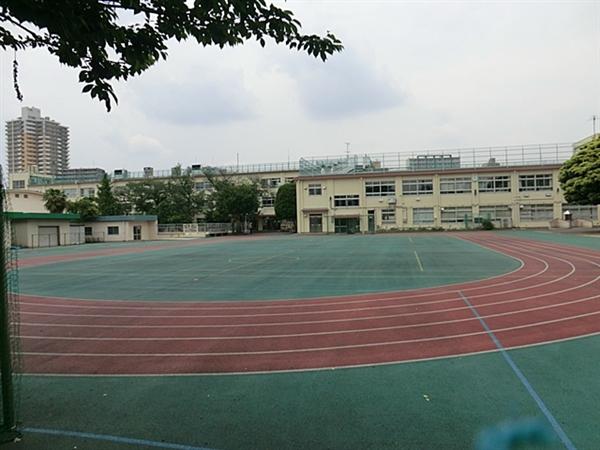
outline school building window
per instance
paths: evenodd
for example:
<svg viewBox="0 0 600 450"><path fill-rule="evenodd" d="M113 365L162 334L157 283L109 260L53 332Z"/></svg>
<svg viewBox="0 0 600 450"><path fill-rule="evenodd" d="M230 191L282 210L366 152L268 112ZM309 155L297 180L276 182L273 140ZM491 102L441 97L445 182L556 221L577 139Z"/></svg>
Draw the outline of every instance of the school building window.
<svg viewBox="0 0 600 450"><path fill-rule="evenodd" d="M84 235L87 236L92 236L93 232L92 231L92 227L85 227L84 230Z"/></svg>
<svg viewBox="0 0 600 450"><path fill-rule="evenodd" d="M441 194L446 194L471 193L471 179L468 177L461 177L457 178L442 178L440 182L440 190Z"/></svg>
<svg viewBox="0 0 600 450"><path fill-rule="evenodd" d="M403 180L402 187L403 195L424 195L433 194L433 179L414 179L412 180Z"/></svg>
<svg viewBox="0 0 600 450"><path fill-rule="evenodd" d="M519 191L537 191L552 190L552 174L536 174L532 175L519 175Z"/></svg>
<svg viewBox="0 0 600 450"><path fill-rule="evenodd" d="M441 211L441 223L463 223L470 220L472 216L472 207L444 207Z"/></svg>
<svg viewBox="0 0 600 450"><path fill-rule="evenodd" d="M499 176L485 176L479 177L479 192L510 192L511 190L510 176L504 175Z"/></svg>
<svg viewBox="0 0 600 450"><path fill-rule="evenodd" d="M573 205L563 204L562 207L563 216L566 211L568 211L572 214L572 219L593 220L598 220L598 206L588 205Z"/></svg>
<svg viewBox="0 0 600 450"><path fill-rule="evenodd" d="M520 221L548 221L553 219L553 205L549 204L530 204L528 205L521 205L520 210Z"/></svg>
<svg viewBox="0 0 600 450"><path fill-rule="evenodd" d="M212 183L211 183L208 181L200 181L202 182L197 182L194 187L196 191L200 191L211 190L212 188Z"/></svg>
<svg viewBox="0 0 600 450"><path fill-rule="evenodd" d="M430 224L434 222L434 208L413 208L413 224Z"/></svg>
<svg viewBox="0 0 600 450"><path fill-rule="evenodd" d="M334 207L352 207L359 206L359 195L335 195L334 198Z"/></svg>
<svg viewBox="0 0 600 450"><path fill-rule="evenodd" d="M13 189L24 189L25 187L25 180L13 180L12 185Z"/></svg>
<svg viewBox="0 0 600 450"><path fill-rule="evenodd" d="M262 187L267 188L275 188L279 186L281 182L281 178L266 178L261 180L261 183Z"/></svg>
<svg viewBox="0 0 600 450"><path fill-rule="evenodd" d="M119 235L119 227L117 226L108 226L107 229L107 234L110 235Z"/></svg>
<svg viewBox="0 0 600 450"><path fill-rule="evenodd" d="M382 215L382 222L387 223L395 223L396 221L396 213L395 209L382 209L381 213Z"/></svg>
<svg viewBox="0 0 600 450"><path fill-rule="evenodd" d="M391 196L395 195L395 181L366 181L365 184L365 192L366 196Z"/></svg>
<svg viewBox="0 0 600 450"><path fill-rule="evenodd" d="M322 188L321 184L309 184L308 187L308 195L311 196L318 196L322 195Z"/></svg>
<svg viewBox="0 0 600 450"><path fill-rule="evenodd" d="M261 206L264 207L273 207L274 205L274 198L269 196L264 196L266 197L261 197Z"/></svg>
<svg viewBox="0 0 600 450"><path fill-rule="evenodd" d="M506 205L495 205L493 206L481 206L479 209L479 216L483 218L489 218L490 220L499 219L511 219L511 209Z"/></svg>

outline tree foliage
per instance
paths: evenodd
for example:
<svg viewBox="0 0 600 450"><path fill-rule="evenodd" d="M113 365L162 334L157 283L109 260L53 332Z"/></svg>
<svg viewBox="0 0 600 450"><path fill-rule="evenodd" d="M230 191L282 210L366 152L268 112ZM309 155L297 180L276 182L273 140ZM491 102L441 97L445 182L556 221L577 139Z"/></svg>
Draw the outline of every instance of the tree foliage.
<svg viewBox="0 0 600 450"><path fill-rule="evenodd" d="M282 220L296 221L296 185L293 183L286 183L279 187L275 200L275 212L277 219Z"/></svg>
<svg viewBox="0 0 600 450"><path fill-rule="evenodd" d="M600 204L600 135L598 135L586 144L579 148L573 156L567 161L563 165L560 171L559 178L564 195L567 202L576 204L595 205Z"/></svg>
<svg viewBox="0 0 600 450"><path fill-rule="evenodd" d="M239 230L239 225L247 221L253 222L258 211L259 205L260 186L257 182L253 181L236 182L224 173L213 172L205 170L205 175L211 184L213 189L207 201L206 218L212 222L232 222Z"/></svg>
<svg viewBox="0 0 600 450"><path fill-rule="evenodd" d="M194 221L196 216L201 212L204 205L204 198L203 194L195 190L195 184L191 174L179 170L182 175L171 177L168 181L154 180L146 180L142 182L128 183L124 194L126 201L137 214L157 215L160 223L189 223Z"/></svg>
<svg viewBox="0 0 600 450"><path fill-rule="evenodd" d="M67 206L67 198L65 194L62 190L56 189L49 189L44 192L43 197L44 204L47 210L51 213L63 213Z"/></svg>
<svg viewBox="0 0 600 450"><path fill-rule="evenodd" d="M235 46L252 39L258 41L263 47L268 39L325 60L330 55L343 49L340 41L328 31L325 36L301 34L301 25L292 12L275 6L263 0L197 0L192 3L184 0L63 0L59 3L35 0L3 0L0 9L0 49L45 48L63 64L80 70L78 79L83 85L83 92L105 103L107 110L111 110L111 102L117 100L110 82L141 74L158 61L167 57L167 41L173 38L180 41L191 38L203 46Z"/></svg>
<svg viewBox="0 0 600 450"><path fill-rule="evenodd" d="M77 200L67 202L67 211L72 213L76 213L80 215L81 220L85 222L95 218L100 215L100 211L98 206L95 200L88 197L84 197Z"/></svg>
<svg viewBox="0 0 600 450"><path fill-rule="evenodd" d="M129 212L126 206L122 203L118 201L113 192L111 180L105 173L98 187L96 200L99 213L99 215L118 215L125 214Z"/></svg>

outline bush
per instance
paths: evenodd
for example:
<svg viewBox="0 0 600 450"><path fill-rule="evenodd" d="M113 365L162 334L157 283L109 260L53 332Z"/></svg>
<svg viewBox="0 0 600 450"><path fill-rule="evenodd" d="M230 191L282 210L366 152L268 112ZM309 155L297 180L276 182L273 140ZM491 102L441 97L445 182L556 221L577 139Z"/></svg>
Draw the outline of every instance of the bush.
<svg viewBox="0 0 600 450"><path fill-rule="evenodd" d="M493 230L495 227L492 221L488 219L483 219L481 222L481 226L483 230Z"/></svg>

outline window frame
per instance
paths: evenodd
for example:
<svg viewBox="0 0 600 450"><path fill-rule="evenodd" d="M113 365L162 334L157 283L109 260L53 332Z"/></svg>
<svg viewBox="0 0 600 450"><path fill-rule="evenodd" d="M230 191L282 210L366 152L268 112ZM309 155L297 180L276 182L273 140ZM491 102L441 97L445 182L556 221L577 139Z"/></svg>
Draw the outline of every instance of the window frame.
<svg viewBox="0 0 600 450"><path fill-rule="evenodd" d="M479 217L487 218L487 212L481 210L492 209L494 214L490 214L490 220L505 219L512 219L512 211L509 205L480 205L479 210ZM504 212L508 212L506 216L498 216L497 212L500 211Z"/></svg>
<svg viewBox="0 0 600 450"><path fill-rule="evenodd" d="M465 223L465 215L471 218L472 221L473 215L473 206L453 206L451 207L443 207L440 213L440 217L441 223Z"/></svg>
<svg viewBox="0 0 600 450"><path fill-rule="evenodd" d="M480 193L489 193L508 192L512 192L511 183L511 175L493 175L487 176L479 177L478 182L478 188ZM484 182L486 186L481 187Z"/></svg>
<svg viewBox="0 0 600 450"><path fill-rule="evenodd" d="M379 197L396 196L396 184L395 180L377 180L375 181L365 181L365 196L370 197Z"/></svg>
<svg viewBox="0 0 600 450"><path fill-rule="evenodd" d="M396 208L383 208L385 209L381 209L381 213L382 223L396 223Z"/></svg>
<svg viewBox="0 0 600 450"><path fill-rule="evenodd" d="M523 222L536 222L543 221L541 222L549 221L554 219L554 208L553 204L521 204L519 210L519 220ZM551 213L549 215L540 217L535 214L540 214L540 210Z"/></svg>
<svg viewBox="0 0 600 450"><path fill-rule="evenodd" d="M112 236L119 235L120 233L120 231L119 226L107 226L107 235ZM116 232L114 232L115 230L116 228Z"/></svg>
<svg viewBox="0 0 600 450"><path fill-rule="evenodd" d="M308 195L311 196L321 196L322 194L323 189L321 184L319 183L311 183L313 184L308 184L307 191L308 189Z"/></svg>
<svg viewBox="0 0 600 450"><path fill-rule="evenodd" d="M435 212L433 207L418 207L416 208L412 208L412 223L420 225L427 224L433 224L435 221ZM424 221L423 219L416 220L416 216L415 212L419 212L419 217L425 213L429 216L430 213L431 220Z"/></svg>
<svg viewBox="0 0 600 450"><path fill-rule="evenodd" d="M427 179L423 178L417 179L408 179L402 180L402 195L433 195L434 188L433 187L433 178ZM407 190L407 186L413 186L417 189L413 190Z"/></svg>
<svg viewBox="0 0 600 450"><path fill-rule="evenodd" d="M343 195L335 195L333 201L334 199L334 208L343 208L360 207L360 194L345 194Z"/></svg>
<svg viewBox="0 0 600 450"><path fill-rule="evenodd" d="M274 207L275 199L275 197L271 196L261 196L260 199L260 203L262 208L267 207ZM270 201L265 204L265 199L269 199Z"/></svg>
<svg viewBox="0 0 600 450"><path fill-rule="evenodd" d="M450 177L446 178L440 178L440 193L445 195L450 194L455 194L472 193L472 182L471 177ZM459 184L468 184L468 188L458 188ZM448 186L452 186L449 189Z"/></svg>
<svg viewBox="0 0 600 450"><path fill-rule="evenodd" d="M541 173L539 174L533 174L519 175L519 192L528 192L549 191L553 191L553 177L552 173Z"/></svg>

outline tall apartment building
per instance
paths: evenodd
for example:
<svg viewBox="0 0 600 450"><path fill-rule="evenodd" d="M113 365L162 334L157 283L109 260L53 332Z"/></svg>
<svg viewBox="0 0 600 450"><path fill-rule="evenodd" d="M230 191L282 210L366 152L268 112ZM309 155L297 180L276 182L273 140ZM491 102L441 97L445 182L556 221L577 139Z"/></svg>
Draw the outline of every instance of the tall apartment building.
<svg viewBox="0 0 600 450"><path fill-rule="evenodd" d="M10 173L34 171L41 174L52 175L58 175L69 166L69 128L47 117L42 117L40 109L33 107L23 107L21 117L6 122L6 144L8 159L8 169Z"/></svg>

